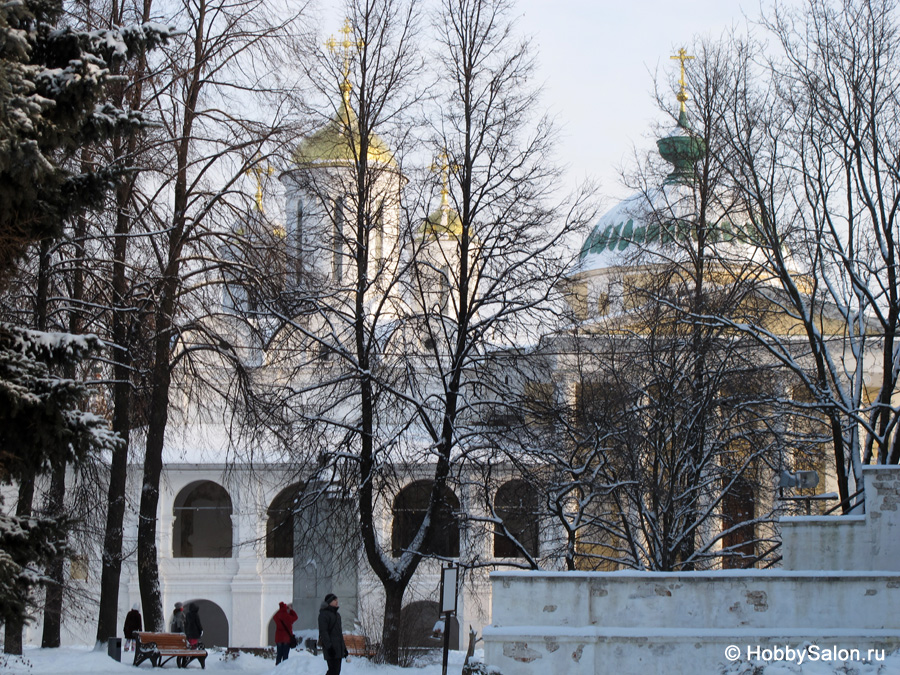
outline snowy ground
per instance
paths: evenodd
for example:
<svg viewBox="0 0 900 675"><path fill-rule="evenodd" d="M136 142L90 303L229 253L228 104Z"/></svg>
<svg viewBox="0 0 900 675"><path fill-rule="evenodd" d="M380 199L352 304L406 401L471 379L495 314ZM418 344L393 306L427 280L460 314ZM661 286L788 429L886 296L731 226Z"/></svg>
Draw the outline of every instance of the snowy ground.
<svg viewBox="0 0 900 675"><path fill-rule="evenodd" d="M66 647L57 649L26 648L22 658L12 658L0 653L0 673L7 674L54 675L84 674L99 675L134 675L145 670L147 675L171 671L172 675L181 672L172 661L162 670L152 668L149 662L145 662L136 670L132 664L133 654L123 652L123 662L119 663L110 658L105 651L95 651L89 647ZM273 660L246 654L230 657L221 652L211 651L206 663L206 671L201 671L199 664L195 662L190 665L188 670L197 672L225 672L249 675L323 675L326 669L325 660L320 656L315 657L304 651L298 650L291 653L290 658L276 668ZM353 658L343 664L342 675L398 675L411 672L400 667L373 664L363 658ZM450 652L448 671L459 675L465 655L461 652ZM441 675L441 667L440 663L414 669L415 675Z"/></svg>
<svg viewBox="0 0 900 675"><path fill-rule="evenodd" d="M62 675L89 673L93 675L138 674L131 663L132 654L123 654L126 663L119 663L108 657L105 651L95 651L88 647L76 648L69 647L57 649L26 649L24 657L8 657L0 653L0 672L5 674ZM736 663L723 670L723 675L848 675L900 675L900 652L896 652L881 662L827 663L823 662L805 663L801 666L785 663ZM245 654L233 658L213 651L207 661L207 671L238 673L249 675L322 675L326 669L324 660L302 651L292 652L288 661L275 668L274 661ZM374 665L364 659L352 659L343 665L342 675L400 675L411 670L392 666ZM448 672L456 675L460 673L464 657L462 652L451 652ZM440 663L414 668L415 675L441 675ZM160 673L147 662L139 666L142 671ZM199 664L193 663L189 669L201 673ZM180 672L171 662L166 671ZM756 666L763 666L763 670L755 670Z"/></svg>

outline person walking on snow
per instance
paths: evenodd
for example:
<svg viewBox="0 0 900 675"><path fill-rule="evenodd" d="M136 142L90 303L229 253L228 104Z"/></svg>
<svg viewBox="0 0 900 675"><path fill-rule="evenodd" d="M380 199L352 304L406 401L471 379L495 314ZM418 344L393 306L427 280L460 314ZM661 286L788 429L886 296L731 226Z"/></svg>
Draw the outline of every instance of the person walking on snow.
<svg viewBox="0 0 900 675"><path fill-rule="evenodd" d="M329 592L325 597L320 609L318 618L319 634L319 639L328 668L326 675L339 675L341 671L341 660L349 655L347 651L343 638L341 618L338 612L339 604L337 596Z"/></svg>
<svg viewBox="0 0 900 675"><path fill-rule="evenodd" d="M127 614L123 626L123 632L125 640L125 651L133 651L135 639L134 633L142 630L142 618L139 610L139 606L136 602Z"/></svg>
<svg viewBox="0 0 900 675"><path fill-rule="evenodd" d="M203 630L199 615L199 608L195 603L191 602L188 607L188 611L184 621L185 635L191 648L197 648L200 637L202 636Z"/></svg>
<svg viewBox="0 0 900 675"><path fill-rule="evenodd" d="M291 646L291 639L293 635L292 627L298 616L291 606L283 602L280 602L278 611L272 616L276 627L275 637L276 647L276 665L288 659Z"/></svg>

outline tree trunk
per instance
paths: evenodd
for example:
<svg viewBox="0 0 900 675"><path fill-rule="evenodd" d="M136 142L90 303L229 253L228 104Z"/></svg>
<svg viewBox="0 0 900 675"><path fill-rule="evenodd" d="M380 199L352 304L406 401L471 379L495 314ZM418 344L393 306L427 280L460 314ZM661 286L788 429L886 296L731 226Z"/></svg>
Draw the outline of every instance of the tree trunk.
<svg viewBox="0 0 900 675"><path fill-rule="evenodd" d="M35 312L35 325L38 330L47 330L47 301L49 290L49 250L50 242L47 238L40 241L40 247ZM23 641L22 635L25 623L24 616L18 616L6 623L4 649L5 653L22 655ZM19 486L16 515L23 518L33 515L34 485L35 475L23 479Z"/></svg>
<svg viewBox="0 0 900 675"><path fill-rule="evenodd" d="M206 37L205 23L207 6L205 1L200 1L193 35L194 53L194 64L187 83L180 137L175 141L176 161L173 207L175 216L166 243L167 258L161 281L160 297L156 315L154 346L154 358L151 375L151 398L139 515L138 536L138 571L145 629L156 631L164 630L165 624L159 583L158 550L156 545L159 492L165 432L168 420L169 390L171 381L170 360L170 348L176 301L180 287L180 260L185 242L187 225L189 152L193 142L192 129L196 116L196 108L203 82L201 62L205 59Z"/></svg>
<svg viewBox="0 0 900 675"><path fill-rule="evenodd" d="M567 571L576 571L576 566L575 558L576 554L576 531L570 529L567 533L567 540L565 560Z"/></svg>
<svg viewBox="0 0 900 675"><path fill-rule="evenodd" d="M49 581L46 588L44 611L44 621L41 647L46 648L58 648L61 644L61 623L63 599L65 559L65 553L59 555L48 565L47 574ZM48 515L54 518L60 517L64 512L64 507L66 476L66 465L64 464L55 468L52 475L50 490L48 496Z"/></svg>
<svg viewBox="0 0 900 675"><path fill-rule="evenodd" d="M120 185L116 192L118 210L114 246L112 287L113 291L112 333L113 349L113 413L112 428L124 441L112 454L107 495L107 513L102 561L98 622L96 638L99 645L104 643L108 637L116 635L119 587L121 572L124 518L126 502L127 462L130 444L131 416L131 359L129 346L133 343L130 327L134 324L127 307L128 282L126 275L126 260L131 220L126 211L133 182L128 179L127 185Z"/></svg>
<svg viewBox="0 0 900 675"><path fill-rule="evenodd" d="M42 641L42 648L58 648L61 643L61 623L63 599L65 558L68 551L63 551L48 565L47 574L50 581L46 589ZM68 332L74 335L81 334L83 323L78 305L84 298L84 241L87 230L87 220L83 214L76 219L72 240L74 249L72 257L72 274L71 309L69 313ZM53 469L50 489L47 499L47 513L54 518L60 518L64 512L66 473L66 465L64 464ZM82 150L81 160L83 171L89 172L92 161L92 152L86 148ZM78 375L75 364L65 366L65 376L70 379L77 379Z"/></svg>
<svg viewBox="0 0 900 675"><path fill-rule="evenodd" d="M20 615L7 622L5 626L4 652L8 654L21 655L23 647L23 633L25 622L24 617ZM16 515L20 517L29 517L32 513L32 506L34 494L34 479L32 477L22 481L19 487Z"/></svg>
<svg viewBox="0 0 900 675"><path fill-rule="evenodd" d="M96 639L99 645L105 642L108 638L116 635L119 587L121 572L124 517L126 498L128 443L130 432L130 399L128 366L124 362L128 357L123 356L114 365L116 383L114 387L114 408L112 428L123 437L123 444L113 452L107 496L107 514L102 559L99 611Z"/></svg>
<svg viewBox="0 0 900 675"><path fill-rule="evenodd" d="M172 302L168 299L175 290L167 288L175 284L166 283L167 289L164 293L163 305L157 315L159 330L156 340L155 362L152 373L152 396L139 513L137 550L139 582L145 628L152 631L164 630L164 619L159 581L157 538L157 518L164 437L168 415L170 375L169 366L169 331Z"/></svg>
<svg viewBox="0 0 900 675"><path fill-rule="evenodd" d="M400 622L403 598L406 587L405 583L390 584L383 584L385 592L385 606L383 616L384 620L382 634L382 654L386 663L397 664L400 656Z"/></svg>
<svg viewBox="0 0 900 675"><path fill-rule="evenodd" d="M134 321L127 306L128 283L126 263L131 226L130 208L136 178L133 174L119 181L116 190L116 225L115 229L112 282L113 300L112 322L113 360L113 411L112 428L124 441L113 453L107 495L107 514L103 547L98 622L96 639L99 645L117 633L118 596L121 573L124 518L126 504L127 462L130 445L131 417L131 351ZM146 55L141 54L133 77L128 106L133 110L141 108ZM114 156L132 159L137 153L137 136L131 133L123 149L120 136L114 139ZM142 22L150 21L152 0L143 0ZM114 23L121 24L124 5L120 5Z"/></svg>

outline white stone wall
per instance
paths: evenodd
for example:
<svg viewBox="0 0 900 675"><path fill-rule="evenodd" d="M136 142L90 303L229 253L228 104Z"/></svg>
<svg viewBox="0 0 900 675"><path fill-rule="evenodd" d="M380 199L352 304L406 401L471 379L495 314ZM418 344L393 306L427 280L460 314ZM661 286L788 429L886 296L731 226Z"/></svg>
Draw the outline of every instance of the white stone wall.
<svg viewBox="0 0 900 675"><path fill-rule="evenodd" d="M734 645L744 657L751 648L796 648L808 643L820 649L858 649L863 659L869 649L897 649L900 645L900 537L900 467L866 467L867 511L865 516L786 519L784 544L785 569L666 573L626 571L606 573L539 573L501 572L492 574L492 625L484 629L486 661L506 675L590 673L615 671L616 675L643 675L664 672L668 675L719 674L727 663L726 648Z"/></svg>
<svg viewBox="0 0 900 675"><path fill-rule="evenodd" d="M783 565L785 569L804 570L881 570L900 571L900 514L897 509L900 504L900 472L895 466L868 466L863 468L866 491L866 515L833 517L791 517L781 519L783 546Z"/></svg>
<svg viewBox="0 0 900 675"><path fill-rule="evenodd" d="M293 559L265 558L266 511L279 492L291 483L292 467L277 463L252 467L214 463L167 464L161 481L157 543L163 611L167 622L176 601L205 600L218 604L228 620L229 646L257 647L268 643L268 624L280 601L290 601L295 597ZM174 504L179 492L195 482L208 480L222 485L232 500L232 556L224 558L177 558L173 556ZM100 565L98 547L89 552L91 573L85 582L75 582L84 605L78 612L67 606L62 635L63 645L92 644L95 640ZM477 570L464 575L459 601L460 634L464 636L470 624L479 630L490 618L490 587L485 570ZM117 631L120 635L125 615L134 603L141 603L136 564L137 502L131 502L126 516L124 550L131 553L123 566L120 586ZM380 637L383 596L380 584L362 561L359 570L360 605L367 611L361 626L376 640ZM438 600L440 562L425 561L411 582L403 604L419 600ZM461 542L463 550L473 547L482 559L490 556L491 539L464 529ZM391 522L389 505L383 503L377 518L383 539L390 542ZM37 622L26 628L25 644L40 645L42 630L39 611ZM140 466L130 466L128 493L133 501L139 494ZM465 494L458 495L464 503L475 498ZM317 612L320 598L314 601L313 613ZM354 625L346 623L348 633Z"/></svg>
<svg viewBox="0 0 900 675"><path fill-rule="evenodd" d="M604 664L615 663L617 675L640 675L660 671L661 660L667 664L665 672L692 674L720 672L728 645L798 645L809 639L818 644L835 642L843 647L866 648L900 644L900 576L893 574L863 574L742 570L696 573L611 572L607 573L538 573L504 572L493 574L492 626L484 628L486 660L506 675L525 673L567 673L604 672Z"/></svg>

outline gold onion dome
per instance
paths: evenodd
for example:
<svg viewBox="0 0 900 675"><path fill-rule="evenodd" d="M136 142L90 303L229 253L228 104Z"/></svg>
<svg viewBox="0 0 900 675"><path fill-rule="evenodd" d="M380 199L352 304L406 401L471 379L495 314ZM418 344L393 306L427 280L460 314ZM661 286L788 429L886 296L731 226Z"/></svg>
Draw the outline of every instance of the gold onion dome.
<svg viewBox="0 0 900 675"><path fill-rule="evenodd" d="M361 40L352 40L353 30L349 19L345 19L341 32L343 38L330 37L325 44L333 54L339 54L343 62L342 68L343 78L340 86L341 104L335 116L323 127L302 141L293 154L294 161L298 164L346 165L355 163L359 157L361 135L359 129L358 118L351 105L350 65L353 51L363 48L366 44ZM376 133L368 136L367 161L397 168L397 163L387 144Z"/></svg>
<svg viewBox="0 0 900 675"><path fill-rule="evenodd" d="M359 120L344 96L341 105L335 116L326 125L303 140L293 153L293 160L298 164L334 164L339 165L356 163L360 148ZM388 145L377 134L371 134L368 140L367 157L368 161L396 168L397 163Z"/></svg>
<svg viewBox="0 0 900 675"><path fill-rule="evenodd" d="M419 233L422 239L448 237L461 238L463 229L462 220L457 212L451 208L442 205L426 217L419 229Z"/></svg>
<svg viewBox="0 0 900 675"><path fill-rule="evenodd" d="M450 173L454 173L459 169L456 165L451 163L446 151L442 151L439 157L439 161L432 165L432 171L440 174L441 190L441 206L425 218L419 229L419 234L422 240L431 239L439 239L443 237L452 237L458 239L462 237L463 229L462 220L457 211L451 208L449 202Z"/></svg>

